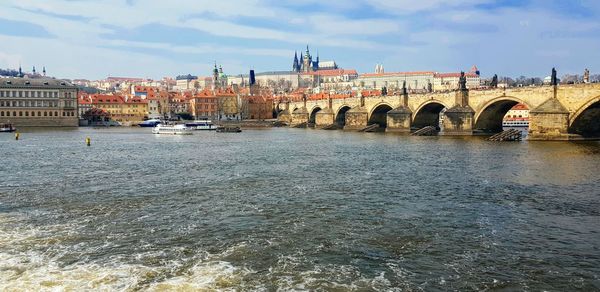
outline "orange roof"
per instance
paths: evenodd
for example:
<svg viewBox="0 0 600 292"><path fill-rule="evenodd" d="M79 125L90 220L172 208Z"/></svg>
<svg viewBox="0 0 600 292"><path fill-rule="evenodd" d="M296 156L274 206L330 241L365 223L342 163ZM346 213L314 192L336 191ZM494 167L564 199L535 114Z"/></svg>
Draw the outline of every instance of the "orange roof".
<svg viewBox="0 0 600 292"><path fill-rule="evenodd" d="M529 110L529 108L524 104L518 103L520 104L515 105L511 110Z"/></svg>
<svg viewBox="0 0 600 292"><path fill-rule="evenodd" d="M384 77L401 76L405 76L410 75L408 76L417 75L433 75L436 73L432 71L417 71L415 72L400 72L380 73L369 73L360 75L360 77Z"/></svg>

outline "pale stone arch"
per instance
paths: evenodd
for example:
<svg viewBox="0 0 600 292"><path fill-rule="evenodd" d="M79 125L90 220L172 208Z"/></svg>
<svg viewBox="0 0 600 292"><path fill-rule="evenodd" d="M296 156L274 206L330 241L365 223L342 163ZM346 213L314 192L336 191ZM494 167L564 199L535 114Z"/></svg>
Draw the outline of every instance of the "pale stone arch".
<svg viewBox="0 0 600 292"><path fill-rule="evenodd" d="M314 105L310 111L309 112L309 123L313 123L313 125L316 121L316 114L322 110L322 107L318 105Z"/></svg>
<svg viewBox="0 0 600 292"><path fill-rule="evenodd" d="M515 105L519 103L521 103L525 105L531 110L533 109L532 105L524 100L520 98L512 96L500 96L495 98L494 98L486 102L481 106L479 108L475 109L475 115L474 120L475 124L477 124L483 112L491 106L499 102L507 101L511 103L514 103L507 111Z"/></svg>
<svg viewBox="0 0 600 292"><path fill-rule="evenodd" d="M426 101L419 105L415 111L413 111L412 119L411 123L413 127L420 128L427 126L431 126L438 127L439 125L440 115L444 108L448 109L449 105L445 102L437 99L431 99Z"/></svg>
<svg viewBox="0 0 600 292"><path fill-rule="evenodd" d="M423 108L430 104L435 103L443 105L446 108L450 108L450 107L446 102L436 99L430 99L418 105L416 109L413 109L413 111L414 115L413 116L419 113Z"/></svg>
<svg viewBox="0 0 600 292"><path fill-rule="evenodd" d="M369 110L368 119L367 118L369 126L370 125L377 124L382 128L386 128L387 126L387 113L395 108L389 103L383 101L376 104Z"/></svg>
<svg viewBox="0 0 600 292"><path fill-rule="evenodd" d="M568 133L580 135L587 138L600 138L600 96L593 98L588 101L570 116L569 122Z"/></svg>
<svg viewBox="0 0 600 292"><path fill-rule="evenodd" d="M370 109L369 108L369 113L368 118L371 118L372 115L375 110L379 107L383 105L387 106L393 109L394 107L394 106L387 102L383 101L376 104Z"/></svg>
<svg viewBox="0 0 600 292"><path fill-rule="evenodd" d="M575 121L589 108L595 104L595 103L600 102L600 96L591 99L584 104L577 110L569 116L569 126L572 126Z"/></svg>
<svg viewBox="0 0 600 292"><path fill-rule="evenodd" d="M338 107L337 108L334 113L335 114L334 119L335 122L338 126L343 127L345 124L345 115L348 110L352 109L352 106L348 104L344 103Z"/></svg>

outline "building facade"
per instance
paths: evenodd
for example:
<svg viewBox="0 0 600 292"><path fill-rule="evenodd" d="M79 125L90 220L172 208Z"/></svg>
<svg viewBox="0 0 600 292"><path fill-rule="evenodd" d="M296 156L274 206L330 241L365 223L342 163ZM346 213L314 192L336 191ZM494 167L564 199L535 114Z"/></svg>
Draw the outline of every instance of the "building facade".
<svg viewBox="0 0 600 292"><path fill-rule="evenodd" d="M67 81L49 78L0 78L0 122L8 122L12 123L16 126L35 127L74 127L78 126L78 107L77 102L78 92L78 88Z"/></svg>
<svg viewBox="0 0 600 292"><path fill-rule="evenodd" d="M376 70L380 73L370 73L361 75L353 82L354 86L366 89L380 89L385 87L391 90L399 89L403 87L405 81L407 89L415 91L425 91L430 89L433 85L435 72L430 71L416 72L404 72L384 73L382 68L381 70Z"/></svg>

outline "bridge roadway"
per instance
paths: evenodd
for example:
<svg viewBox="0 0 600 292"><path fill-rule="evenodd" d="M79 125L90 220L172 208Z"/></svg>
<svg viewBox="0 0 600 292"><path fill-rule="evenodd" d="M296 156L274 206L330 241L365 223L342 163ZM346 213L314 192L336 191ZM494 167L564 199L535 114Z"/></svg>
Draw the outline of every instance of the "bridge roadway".
<svg viewBox="0 0 600 292"><path fill-rule="evenodd" d="M440 114L444 115L443 124L443 135L471 135L475 132L493 133L501 131L503 117L516 103L524 103L530 110L529 140L575 140L585 138L600 137L600 83L586 84L478 90L458 90L453 92L393 95L394 96L357 97L341 99L303 100L278 104L279 120L294 126L313 123L318 128L335 125L346 130L359 130L373 124L379 124L381 128L389 132L406 132L427 126L438 126Z"/></svg>

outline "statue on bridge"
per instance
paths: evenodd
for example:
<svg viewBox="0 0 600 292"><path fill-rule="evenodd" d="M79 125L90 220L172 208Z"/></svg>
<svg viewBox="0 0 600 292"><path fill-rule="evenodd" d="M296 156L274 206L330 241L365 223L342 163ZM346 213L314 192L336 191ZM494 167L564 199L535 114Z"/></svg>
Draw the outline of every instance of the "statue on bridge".
<svg viewBox="0 0 600 292"><path fill-rule="evenodd" d="M551 85L556 86L558 85L557 72L557 71L554 67L552 70L551 81Z"/></svg>
<svg viewBox="0 0 600 292"><path fill-rule="evenodd" d="M583 82L587 84L588 83L590 83L590 71L586 68L584 71L583 78Z"/></svg>
<svg viewBox="0 0 600 292"><path fill-rule="evenodd" d="M459 80L459 90L467 90L467 86L466 85L467 81L464 70L463 72L462 70L461 73Z"/></svg>
<svg viewBox="0 0 600 292"><path fill-rule="evenodd" d="M498 76L496 73L493 77L491 82L490 85L491 88L497 88L498 86Z"/></svg>

